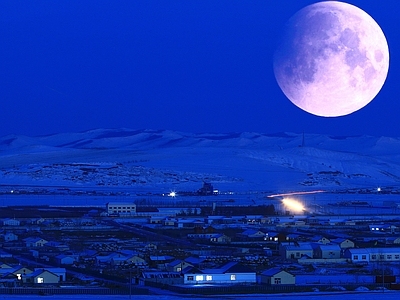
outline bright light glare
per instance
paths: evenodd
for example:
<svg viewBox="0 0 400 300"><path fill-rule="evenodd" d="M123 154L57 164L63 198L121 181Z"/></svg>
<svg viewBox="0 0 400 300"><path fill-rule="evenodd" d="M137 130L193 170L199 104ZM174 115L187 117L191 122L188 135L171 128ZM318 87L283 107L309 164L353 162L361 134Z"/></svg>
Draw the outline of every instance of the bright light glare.
<svg viewBox="0 0 400 300"><path fill-rule="evenodd" d="M283 199L282 202L283 203L286 208L287 206L287 208L297 212L301 212L304 211L305 208L302 203L296 200L290 199Z"/></svg>
<svg viewBox="0 0 400 300"><path fill-rule="evenodd" d="M169 194L170 197L176 197L176 192L175 191L171 191Z"/></svg>

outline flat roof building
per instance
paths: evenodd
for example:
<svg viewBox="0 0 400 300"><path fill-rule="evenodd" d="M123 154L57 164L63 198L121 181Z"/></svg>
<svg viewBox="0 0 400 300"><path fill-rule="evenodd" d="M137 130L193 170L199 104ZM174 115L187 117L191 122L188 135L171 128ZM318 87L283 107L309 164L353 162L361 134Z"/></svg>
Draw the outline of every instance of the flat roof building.
<svg viewBox="0 0 400 300"><path fill-rule="evenodd" d="M121 215L132 215L136 214L136 204L127 202L110 202L106 204L106 209L108 214L111 215L116 215L114 214Z"/></svg>

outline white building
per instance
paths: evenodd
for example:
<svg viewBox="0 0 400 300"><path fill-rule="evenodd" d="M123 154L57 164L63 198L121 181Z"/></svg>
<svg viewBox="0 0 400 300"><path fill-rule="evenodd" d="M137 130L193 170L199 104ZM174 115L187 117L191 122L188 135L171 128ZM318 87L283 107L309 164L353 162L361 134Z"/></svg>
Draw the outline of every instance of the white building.
<svg viewBox="0 0 400 300"><path fill-rule="evenodd" d="M116 215L114 214L121 215L132 215L136 214L136 204L127 202L110 202L106 204L107 213L110 215Z"/></svg>
<svg viewBox="0 0 400 300"><path fill-rule="evenodd" d="M261 283L269 285L273 285L288 284L294 285L296 281L295 277L296 276L286 271L279 268L272 268L270 269L265 271L261 273L260 280L261 278Z"/></svg>
<svg viewBox="0 0 400 300"><path fill-rule="evenodd" d="M347 249L345 252L345 257L349 259L354 263L358 263L381 262L400 262L400 248L368 248L360 249Z"/></svg>
<svg viewBox="0 0 400 300"><path fill-rule="evenodd" d="M216 269L210 269L202 270L198 273L184 274L184 284L227 284L250 283L256 283L256 272L247 267L241 265L236 262L229 262L220 268Z"/></svg>
<svg viewBox="0 0 400 300"><path fill-rule="evenodd" d="M299 259L304 256L307 256L311 258L313 257L313 249L310 243L293 243L285 242L280 245L279 252L281 256L287 259Z"/></svg>
<svg viewBox="0 0 400 300"><path fill-rule="evenodd" d="M322 244L318 244L314 252L314 256L315 258L326 259L337 259L341 257L341 249L339 245L337 244L326 244L328 245Z"/></svg>

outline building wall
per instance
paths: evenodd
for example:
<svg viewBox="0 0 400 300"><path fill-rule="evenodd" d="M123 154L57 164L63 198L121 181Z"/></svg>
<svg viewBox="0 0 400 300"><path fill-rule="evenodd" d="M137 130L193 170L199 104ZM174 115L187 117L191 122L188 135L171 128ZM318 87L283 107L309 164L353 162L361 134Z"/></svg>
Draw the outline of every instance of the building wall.
<svg viewBox="0 0 400 300"><path fill-rule="evenodd" d="M116 214L129 215L136 214L136 204L132 203L124 202L110 202L106 204L107 213L110 214Z"/></svg>
<svg viewBox="0 0 400 300"><path fill-rule="evenodd" d="M284 257L287 259L298 259L302 257L300 256L306 255L310 257L313 257L313 250L311 249L298 249L294 250L286 249L284 252Z"/></svg>
<svg viewBox="0 0 400 300"><path fill-rule="evenodd" d="M224 274L184 274L184 284L227 284L248 283L256 283L256 273L226 273ZM189 280L191 276L194 280Z"/></svg>
<svg viewBox="0 0 400 300"><path fill-rule="evenodd" d="M294 285L296 283L296 279L295 276L287 272L283 271L280 272L272 276L268 276L262 275L261 278L261 283L269 285L273 285L288 284Z"/></svg>

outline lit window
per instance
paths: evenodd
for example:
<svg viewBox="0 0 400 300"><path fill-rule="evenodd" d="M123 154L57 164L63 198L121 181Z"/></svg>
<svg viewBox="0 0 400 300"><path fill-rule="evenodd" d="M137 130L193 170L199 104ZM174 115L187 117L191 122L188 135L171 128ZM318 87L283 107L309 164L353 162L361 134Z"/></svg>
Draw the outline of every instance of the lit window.
<svg viewBox="0 0 400 300"><path fill-rule="evenodd" d="M202 275L196 275L196 281L203 281L204 280L204 276Z"/></svg>
<svg viewBox="0 0 400 300"><path fill-rule="evenodd" d="M207 275L206 277L206 281L211 281L212 280L212 276L211 275Z"/></svg>
<svg viewBox="0 0 400 300"><path fill-rule="evenodd" d="M182 268L181 267L177 267L177 270L175 271L180 272L182 271Z"/></svg>
<svg viewBox="0 0 400 300"><path fill-rule="evenodd" d="M236 280L236 275L234 274L231 275L231 280L234 281L232 280Z"/></svg>
<svg viewBox="0 0 400 300"><path fill-rule="evenodd" d="M21 280L22 279L21 274L16 274L18 280Z"/></svg>
<svg viewBox="0 0 400 300"><path fill-rule="evenodd" d="M44 278L40 277L37 278L37 283L44 283Z"/></svg>

